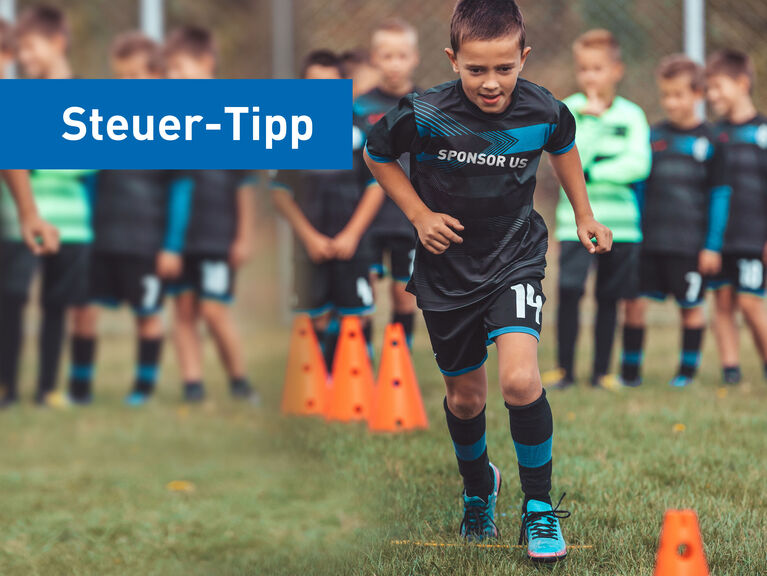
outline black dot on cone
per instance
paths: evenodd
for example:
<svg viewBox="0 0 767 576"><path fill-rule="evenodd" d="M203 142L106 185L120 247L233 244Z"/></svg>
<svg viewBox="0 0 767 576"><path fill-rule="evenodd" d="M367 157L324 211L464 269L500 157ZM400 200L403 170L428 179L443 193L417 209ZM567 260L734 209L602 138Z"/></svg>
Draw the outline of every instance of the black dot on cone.
<svg viewBox="0 0 767 576"><path fill-rule="evenodd" d="M396 379L392 381L394 387L399 387L400 385L400 380Z"/></svg>
<svg viewBox="0 0 767 576"><path fill-rule="evenodd" d="M357 414L363 413L362 412L362 407L359 405L355 405L354 410Z"/></svg>
<svg viewBox="0 0 767 576"><path fill-rule="evenodd" d="M352 376L356 376L359 375L359 370L357 368L353 368L351 371Z"/></svg>
<svg viewBox="0 0 767 576"><path fill-rule="evenodd" d="M303 371L307 373L309 373L311 370L311 366L307 364L303 365Z"/></svg>
<svg viewBox="0 0 767 576"><path fill-rule="evenodd" d="M348 338L352 339L356 338L357 334L357 333L353 331L348 333Z"/></svg>
<svg viewBox="0 0 767 576"><path fill-rule="evenodd" d="M310 399L306 401L307 407L312 408L314 407L315 403L313 399Z"/></svg>
<svg viewBox="0 0 767 576"><path fill-rule="evenodd" d="M404 423L401 419L397 419L395 422L395 424L397 427L401 427L405 424Z"/></svg>
<svg viewBox="0 0 767 576"><path fill-rule="evenodd" d="M399 341L397 340L392 340L390 345L395 347L399 345Z"/></svg>
<svg viewBox="0 0 767 576"><path fill-rule="evenodd" d="M307 332L305 329L300 329L299 331L299 335L302 336L306 336Z"/></svg>

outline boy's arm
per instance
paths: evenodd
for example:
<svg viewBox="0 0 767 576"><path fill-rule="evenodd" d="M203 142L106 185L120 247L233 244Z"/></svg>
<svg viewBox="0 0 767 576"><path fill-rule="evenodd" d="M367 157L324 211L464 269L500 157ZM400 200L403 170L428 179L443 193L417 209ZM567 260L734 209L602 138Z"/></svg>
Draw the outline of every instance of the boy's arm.
<svg viewBox="0 0 767 576"><path fill-rule="evenodd" d="M7 184L17 207L17 211L23 240L31 251L37 255L43 255L57 253L59 246L59 237L57 229L48 223L41 219L35 203L27 170L15 170L6 169L0 170L0 174Z"/></svg>
<svg viewBox="0 0 767 576"><path fill-rule="evenodd" d="M365 161L375 179L403 212L417 230L419 240L428 251L434 254L442 254L447 250L451 243L463 243L462 238L455 232L464 230L463 225L455 218L446 214L437 213L430 210L420 198L399 163L395 161L377 160L373 159L366 148L364 154Z"/></svg>
<svg viewBox="0 0 767 576"><path fill-rule="evenodd" d="M334 251L337 258L343 260L350 260L355 254L361 238L376 216L383 203L385 196L383 189L373 180L366 188L351 218L344 228L333 240Z"/></svg>
<svg viewBox="0 0 767 576"><path fill-rule="evenodd" d="M638 110L636 116L632 119L627 119L629 123L626 144L620 152L614 156L604 158L596 157L584 170L584 174L587 181L600 181L618 184L630 184L644 180L649 176L651 165L651 154L649 126L643 113Z"/></svg>
<svg viewBox="0 0 767 576"><path fill-rule="evenodd" d="M254 218L254 211L255 207L254 198L255 192L254 187L251 183L246 181L241 184L237 191L237 229L235 238L230 251L230 262L233 267L237 268L246 262L250 257L252 253Z"/></svg>
<svg viewBox="0 0 767 576"><path fill-rule="evenodd" d="M723 145L715 146L713 157L708 164L709 176L709 204L708 225L704 248L699 255L699 271L705 275L715 275L721 270L721 252L724 241L724 236L729 218L730 199L732 190L730 186L726 184L726 175Z"/></svg>
<svg viewBox="0 0 767 576"><path fill-rule="evenodd" d="M287 220L294 232L305 248L311 260L316 263L328 260L334 257L331 238L320 233L310 222L294 199L289 189L277 183L272 183L271 188L272 200L277 210Z"/></svg>
<svg viewBox="0 0 767 576"><path fill-rule="evenodd" d="M173 180L169 186L166 228L162 251L157 256L157 273L161 278L170 279L178 277L182 273L183 262L182 255L186 238L186 234L190 217L194 192L194 180L190 177L181 177Z"/></svg>
<svg viewBox="0 0 767 576"><path fill-rule="evenodd" d="M580 240L590 253L602 254L610 251L612 244L612 233L610 229L595 220L588 197L581 163L577 148L573 146L570 150L562 154L551 154L551 163L562 186L574 210L577 228L577 233Z"/></svg>

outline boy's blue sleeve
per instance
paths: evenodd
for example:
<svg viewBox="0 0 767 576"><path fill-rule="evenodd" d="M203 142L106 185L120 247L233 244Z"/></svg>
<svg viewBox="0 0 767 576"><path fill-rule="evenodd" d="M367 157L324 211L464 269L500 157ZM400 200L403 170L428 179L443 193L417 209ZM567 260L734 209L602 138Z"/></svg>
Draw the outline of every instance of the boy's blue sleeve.
<svg viewBox="0 0 767 576"><path fill-rule="evenodd" d="M94 211L97 198L98 171L93 171L82 176L81 181L84 188L87 201L91 209L91 214Z"/></svg>
<svg viewBox="0 0 767 576"><path fill-rule="evenodd" d="M194 180L190 177L182 177L171 181L168 194L168 206L166 232L163 246L164 250L177 253L183 252L188 224L191 212L194 189Z"/></svg>
<svg viewBox="0 0 767 576"><path fill-rule="evenodd" d="M710 190L709 201L709 214L708 227L705 245L705 249L721 253L724 241L724 237L729 219L730 201L732 190L726 181L726 171L725 150L723 145L717 145L708 166L709 172L709 186Z"/></svg>
<svg viewBox="0 0 767 576"><path fill-rule="evenodd" d="M368 135L365 147L371 159L380 163L389 163L397 161L402 154L417 152L418 140L428 138L428 125L417 126L417 122L413 99L416 94L411 94L402 98L397 106L391 110L380 120L375 124Z"/></svg>

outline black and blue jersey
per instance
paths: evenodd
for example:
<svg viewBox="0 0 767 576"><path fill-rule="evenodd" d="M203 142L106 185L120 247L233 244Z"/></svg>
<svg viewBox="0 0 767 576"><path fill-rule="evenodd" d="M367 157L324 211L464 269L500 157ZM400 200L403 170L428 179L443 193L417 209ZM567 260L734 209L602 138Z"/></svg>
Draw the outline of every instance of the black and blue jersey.
<svg viewBox="0 0 767 576"><path fill-rule="evenodd" d="M703 247L720 252L727 218L730 191L724 180L724 155L721 147L715 146L714 135L709 125L702 123L697 127L687 130L677 128L667 120L653 126L651 130L652 160L652 170L644 188L642 217L643 237L643 249L647 252L695 256Z"/></svg>
<svg viewBox="0 0 767 576"><path fill-rule="evenodd" d="M725 157L725 180L732 190L727 228L724 237L723 253L761 255L767 240L767 117L758 114L753 120L742 124L733 124L729 122L721 122L715 126L717 143L723 146Z"/></svg>
<svg viewBox="0 0 767 576"><path fill-rule="evenodd" d="M500 114L485 114L467 98L459 81L445 83L423 93L408 95L372 129L367 141L367 153L376 162L393 162L406 152L410 153L410 178L415 189L430 210L451 215L460 220L464 227L462 244L452 244L444 254L434 256L418 242L413 275L407 289L416 294L419 306L425 310L449 310L471 305L516 280L541 279L544 275L548 233L542 218L532 209L537 167L543 150L559 155L569 151L575 143L575 121L568 108L545 89L524 79L519 79L508 110Z"/></svg>

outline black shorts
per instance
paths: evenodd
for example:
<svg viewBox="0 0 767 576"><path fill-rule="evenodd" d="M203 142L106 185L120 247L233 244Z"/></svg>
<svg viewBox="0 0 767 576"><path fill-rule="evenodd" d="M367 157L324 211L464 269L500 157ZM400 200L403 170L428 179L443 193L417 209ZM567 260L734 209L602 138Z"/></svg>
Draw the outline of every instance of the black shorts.
<svg viewBox="0 0 767 576"><path fill-rule="evenodd" d="M570 241L561 241L560 246L559 273L559 289L583 292L591 266L596 263L597 272L596 285L596 299L633 299L639 297L639 262L641 246L639 243L614 243L609 253L596 255L590 254L580 242Z"/></svg>
<svg viewBox="0 0 767 576"><path fill-rule="evenodd" d="M702 305L704 301L705 280L698 271L698 257L694 255L677 255L647 252L642 252L640 260L640 290L642 296L662 301L668 295L672 295L682 308L692 308Z"/></svg>
<svg viewBox="0 0 767 576"><path fill-rule="evenodd" d="M92 245L83 243L72 243L62 244L57 254L41 257L33 255L24 243L16 242L4 242L0 247L0 268L1 288L4 294L26 301L34 275L39 268L42 274L42 285L41 300L44 305L72 307L85 306L89 300L89 269Z"/></svg>
<svg viewBox="0 0 767 576"><path fill-rule="evenodd" d="M459 309L444 311L432 311L424 310L423 313L436 361L442 373L448 376L457 376L477 369L483 365L487 358L487 346L491 344L497 336L507 333L527 333L539 340L542 327L542 309L545 299L539 279L516 282L492 294L484 300Z"/></svg>
<svg viewBox="0 0 767 576"><path fill-rule="evenodd" d="M295 262L294 309L297 313L305 313L315 317L333 310L340 315L368 315L374 311L373 293L369 281L369 258L354 258L348 261L334 260L320 263L304 260Z"/></svg>
<svg viewBox="0 0 767 576"><path fill-rule="evenodd" d="M720 273L709 280L709 287L715 290L726 286L731 286L739 293L752 294L763 297L765 293L765 268L760 254L722 254L722 267Z"/></svg>
<svg viewBox="0 0 767 576"><path fill-rule="evenodd" d="M414 234L389 234L375 233L371 238L372 262L371 271L381 279L386 275L387 269L384 263L385 254L389 253L389 270L394 281L407 283L412 275L417 238Z"/></svg>
<svg viewBox="0 0 767 576"><path fill-rule="evenodd" d="M167 293L173 295L178 295L185 292L193 292L199 299L219 301L225 303L232 303L234 295L235 271L231 266L227 256L217 255L185 255L183 261L183 270L181 276L168 284Z"/></svg>
<svg viewBox="0 0 767 576"><path fill-rule="evenodd" d="M115 307L122 303L127 303L137 315L146 316L157 314L162 308L164 293L164 286L156 271L156 261L154 257L94 252L91 268L91 300L99 304L110 307Z"/></svg>

